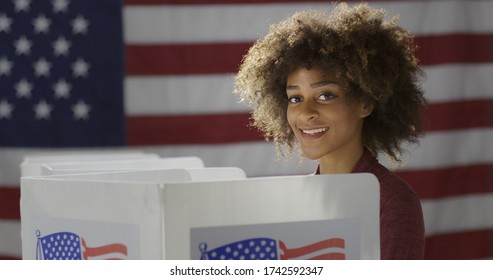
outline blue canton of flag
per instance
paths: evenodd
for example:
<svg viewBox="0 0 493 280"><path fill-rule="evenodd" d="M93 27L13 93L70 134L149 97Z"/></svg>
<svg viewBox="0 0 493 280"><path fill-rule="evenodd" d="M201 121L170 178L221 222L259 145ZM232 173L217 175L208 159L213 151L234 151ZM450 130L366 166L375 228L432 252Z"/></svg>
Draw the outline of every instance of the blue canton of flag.
<svg viewBox="0 0 493 280"><path fill-rule="evenodd" d="M37 248L36 259L41 260L82 260L81 243L79 236L73 233L69 232L62 232L41 237L38 230L38 243Z"/></svg>
<svg viewBox="0 0 493 280"><path fill-rule="evenodd" d="M240 241L223 246L207 252L207 244L203 243L200 245L201 255L201 259L206 260L278 260L278 254L277 241L269 238L254 238Z"/></svg>
<svg viewBox="0 0 493 280"><path fill-rule="evenodd" d="M123 85L124 69L123 65L122 4L120 0L91 1L83 0L6 0L0 2L0 146L54 147L114 146L123 145L125 140L123 94Z"/></svg>

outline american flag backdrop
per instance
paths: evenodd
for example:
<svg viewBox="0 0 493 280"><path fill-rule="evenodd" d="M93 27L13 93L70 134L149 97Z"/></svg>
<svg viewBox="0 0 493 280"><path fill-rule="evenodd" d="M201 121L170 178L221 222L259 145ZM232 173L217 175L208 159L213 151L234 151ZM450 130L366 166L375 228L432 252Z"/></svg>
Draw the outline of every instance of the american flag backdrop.
<svg viewBox="0 0 493 280"><path fill-rule="evenodd" d="M258 132L248 127L248 108L238 103L232 93L233 78L242 57L255 40L266 33L269 25L285 18L298 10L311 8L330 10L333 5L329 1L259 0L97 0L3 0L0 4L0 258L20 258L19 165L24 155L35 152L67 149L108 148L150 151L165 157L178 156L200 156L207 166L236 166L244 169L249 177L270 175L309 174L315 171L316 163L305 160L301 164L298 157L276 161L273 144L265 142ZM409 153L398 173L413 186L422 200L426 227L426 259L476 259L493 258L493 56L493 0L451 1L442 0L388 1L370 1L370 5L388 10L390 16L400 14L400 23L415 35L420 48L417 53L427 75L423 87L430 102L426 124L426 134L420 145L407 147Z"/></svg>

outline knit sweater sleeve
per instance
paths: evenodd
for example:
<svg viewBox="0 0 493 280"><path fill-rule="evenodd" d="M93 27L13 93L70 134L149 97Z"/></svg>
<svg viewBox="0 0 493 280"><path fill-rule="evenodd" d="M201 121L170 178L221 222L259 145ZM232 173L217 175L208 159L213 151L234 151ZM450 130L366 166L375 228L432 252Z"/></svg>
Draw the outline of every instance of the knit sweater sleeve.
<svg viewBox="0 0 493 280"><path fill-rule="evenodd" d="M416 194L409 185L399 178L394 175L389 175L381 179L381 207L380 211L381 259L423 259L424 255L424 225L422 211L420 202Z"/></svg>

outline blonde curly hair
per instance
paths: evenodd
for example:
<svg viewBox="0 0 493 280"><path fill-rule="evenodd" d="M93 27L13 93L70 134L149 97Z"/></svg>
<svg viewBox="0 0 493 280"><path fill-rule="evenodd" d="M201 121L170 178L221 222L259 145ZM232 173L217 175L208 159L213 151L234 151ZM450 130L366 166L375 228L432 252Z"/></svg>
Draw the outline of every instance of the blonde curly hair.
<svg viewBox="0 0 493 280"><path fill-rule="evenodd" d="M389 21L383 20L387 13L383 10L370 8L367 4L361 4L351 7L341 2L330 14L319 11L302 11L283 21L271 26L267 35L255 42L244 57L235 79L234 91L242 101L247 102L252 108L252 125L262 131L266 139L273 139L279 152L284 155L290 154L296 142L294 134L287 121L287 107L286 82L288 74L300 67L312 68L319 67L325 71L335 70L348 92L348 101L356 100L373 106L372 114L364 119L363 134L363 145L375 154L383 152L398 162L402 140L417 144L422 133L421 118L427 104L419 84L423 73L414 54L416 47L410 34L397 24L397 17Z"/></svg>

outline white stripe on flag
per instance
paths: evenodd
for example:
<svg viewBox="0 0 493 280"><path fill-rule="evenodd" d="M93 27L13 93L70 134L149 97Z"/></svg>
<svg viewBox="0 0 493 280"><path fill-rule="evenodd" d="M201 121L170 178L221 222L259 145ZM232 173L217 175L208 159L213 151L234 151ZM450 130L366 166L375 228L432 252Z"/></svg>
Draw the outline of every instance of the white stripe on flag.
<svg viewBox="0 0 493 280"><path fill-rule="evenodd" d="M429 200L421 200L425 221L425 228L427 236L445 233L489 229L493 228L493 203L493 194L480 194L476 195L466 195L457 197Z"/></svg>
<svg viewBox="0 0 493 280"><path fill-rule="evenodd" d="M142 77L138 76L128 77L125 80L125 104L126 115L187 115L207 113L248 112L248 107L244 104L240 104L232 92L234 75L198 75L176 76L164 76Z"/></svg>
<svg viewBox="0 0 493 280"><path fill-rule="evenodd" d="M405 170L415 170L431 168L455 167L463 165L490 163L493 161L493 149L488 149L493 141L493 128L486 129L470 129L428 133L421 141L418 147L414 145L403 145L404 149L407 150L407 158L404 159L402 169ZM380 157L380 162L389 167L393 166L383 157Z"/></svg>
<svg viewBox="0 0 493 280"><path fill-rule="evenodd" d="M234 74L225 74L223 75L195 75L173 76L130 76L125 79L125 109L127 115L187 115L207 113L224 113L249 112L247 105L239 102L232 92L234 80ZM483 64L449 64L424 68L426 75L422 85L429 103L479 99L491 99L493 95L491 87L491 77L493 77L493 62Z"/></svg>
<svg viewBox="0 0 493 280"><path fill-rule="evenodd" d="M424 67L426 76L422 86L426 97L430 103L437 102L445 102L466 100L479 99L489 99L493 98L492 86L493 68L493 63L484 63L480 64L450 64Z"/></svg>
<svg viewBox="0 0 493 280"><path fill-rule="evenodd" d="M313 9L330 10L334 5L323 3L278 3L280 4L214 5L125 6L124 11L124 33L126 42L134 44L148 43L236 42L255 40L267 33L269 25L286 18L298 10ZM400 24L415 35L429 35L445 33L477 33L490 32L493 25L493 18L490 13L493 9L493 1L411 1L389 2L371 2L372 6L386 9L389 16L400 15Z"/></svg>
<svg viewBox="0 0 493 280"><path fill-rule="evenodd" d="M0 220L0 255L15 256L22 257L21 236L20 234L21 230L21 222L18 220L13 221L11 220ZM37 248L33 248L34 251Z"/></svg>

